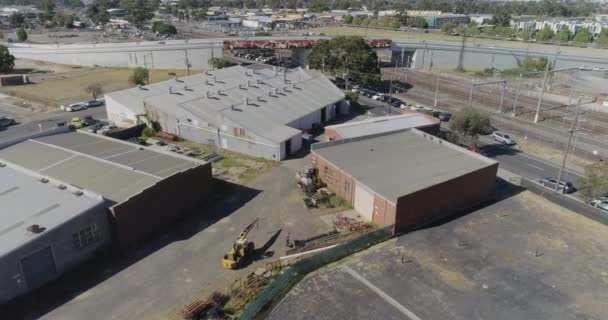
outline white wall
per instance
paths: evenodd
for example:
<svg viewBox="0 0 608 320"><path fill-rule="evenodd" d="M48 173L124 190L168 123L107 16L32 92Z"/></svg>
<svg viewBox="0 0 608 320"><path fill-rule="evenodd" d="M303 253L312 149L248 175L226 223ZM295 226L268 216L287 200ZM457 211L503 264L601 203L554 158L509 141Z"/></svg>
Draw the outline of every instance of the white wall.
<svg viewBox="0 0 608 320"><path fill-rule="evenodd" d="M136 117L136 113L131 110L107 95L104 95L108 121L114 124L119 127L125 128L133 126L137 123Z"/></svg>

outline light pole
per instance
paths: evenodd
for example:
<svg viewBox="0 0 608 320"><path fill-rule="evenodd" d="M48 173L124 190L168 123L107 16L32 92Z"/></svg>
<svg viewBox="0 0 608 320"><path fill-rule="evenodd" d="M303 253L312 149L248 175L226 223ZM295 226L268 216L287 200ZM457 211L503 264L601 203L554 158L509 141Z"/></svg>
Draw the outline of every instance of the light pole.
<svg viewBox="0 0 608 320"><path fill-rule="evenodd" d="M576 125L578 121L579 117L579 112L581 103L581 99L579 97L579 99L576 106L575 117L572 123L571 127L569 131L569 137L567 145L562 162L561 166L558 173L557 182L555 186L555 190L557 191L559 186L559 184L561 181L562 175L566 165L568 154L569 154L573 138L575 132L579 130L580 129L576 129Z"/></svg>
<svg viewBox="0 0 608 320"><path fill-rule="evenodd" d="M521 73L518 77L518 84L515 98L512 112L511 116L514 117L516 116L516 110L520 93L521 88L521 84L523 75Z"/></svg>
<svg viewBox="0 0 608 320"><path fill-rule="evenodd" d="M438 99L438 93L439 87L440 75L441 74L437 73L436 86L435 90L434 103L434 107L437 107Z"/></svg>
<svg viewBox="0 0 608 320"><path fill-rule="evenodd" d="M534 123L538 123L540 111L541 106L543 97L545 90L547 80L549 71L549 63L547 60L547 63L546 67L543 81L541 91L538 102L536 110L534 119Z"/></svg>

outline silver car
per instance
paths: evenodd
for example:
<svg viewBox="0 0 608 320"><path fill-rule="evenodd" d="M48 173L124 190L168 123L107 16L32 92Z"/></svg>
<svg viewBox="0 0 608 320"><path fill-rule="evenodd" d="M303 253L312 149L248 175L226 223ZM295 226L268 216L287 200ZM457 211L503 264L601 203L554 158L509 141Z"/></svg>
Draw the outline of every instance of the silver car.
<svg viewBox="0 0 608 320"><path fill-rule="evenodd" d="M494 141L495 140L497 142L508 145L512 145L516 144L515 140L507 133L499 131L495 131L492 135Z"/></svg>

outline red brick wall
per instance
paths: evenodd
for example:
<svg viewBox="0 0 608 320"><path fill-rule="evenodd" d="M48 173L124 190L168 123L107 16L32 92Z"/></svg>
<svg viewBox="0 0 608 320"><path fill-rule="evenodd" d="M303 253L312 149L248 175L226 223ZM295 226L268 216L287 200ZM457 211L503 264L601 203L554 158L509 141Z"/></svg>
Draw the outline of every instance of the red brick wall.
<svg viewBox="0 0 608 320"><path fill-rule="evenodd" d="M416 226L421 226L448 216L453 214L460 213L465 209L485 200L493 193L498 165L496 164L480 170L412 194L399 198L397 203L396 226L395 232L399 233L407 231Z"/></svg>
<svg viewBox="0 0 608 320"><path fill-rule="evenodd" d="M123 248L136 245L140 241L144 240L154 233L166 227L206 199L212 187L211 163L209 163L173 175L159 182L155 185L130 198L124 202L115 206L111 210L119 244Z"/></svg>
<svg viewBox="0 0 608 320"><path fill-rule="evenodd" d="M324 159L313 152L311 156L311 162L314 167L317 168L319 177L325 184L326 182L328 188L339 196L343 198L352 205L354 205L355 181L352 177L348 175Z"/></svg>
<svg viewBox="0 0 608 320"><path fill-rule="evenodd" d="M394 205L376 194L374 194L374 201L373 218L372 222L381 227L391 226L395 224L395 217L396 209Z"/></svg>

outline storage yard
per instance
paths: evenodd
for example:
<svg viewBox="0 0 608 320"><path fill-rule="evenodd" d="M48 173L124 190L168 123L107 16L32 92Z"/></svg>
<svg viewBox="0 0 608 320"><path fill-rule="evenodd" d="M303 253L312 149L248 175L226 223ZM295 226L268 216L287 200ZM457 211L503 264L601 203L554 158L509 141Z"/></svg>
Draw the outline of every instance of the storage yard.
<svg viewBox="0 0 608 320"><path fill-rule="evenodd" d="M526 319L590 319L599 320L608 318L608 269L608 258L603 254L608 248L608 231L605 226L551 203L529 192L525 191L516 195L439 226L417 231L385 243L307 276L271 311L267 320L322 319Z"/></svg>

